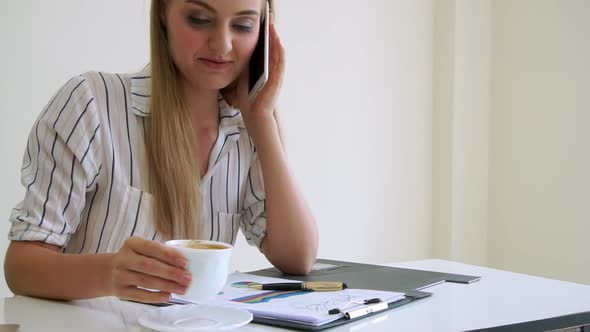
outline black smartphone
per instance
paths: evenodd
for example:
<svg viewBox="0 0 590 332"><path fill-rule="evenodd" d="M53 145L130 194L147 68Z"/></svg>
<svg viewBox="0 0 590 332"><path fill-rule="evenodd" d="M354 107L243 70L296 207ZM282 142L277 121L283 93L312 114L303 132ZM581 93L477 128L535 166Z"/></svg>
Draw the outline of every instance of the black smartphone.
<svg viewBox="0 0 590 332"><path fill-rule="evenodd" d="M248 95L251 102L255 99L267 81L269 73L269 33L270 13L271 11L269 1L266 1L260 28L257 44L250 60L249 67L249 82Z"/></svg>

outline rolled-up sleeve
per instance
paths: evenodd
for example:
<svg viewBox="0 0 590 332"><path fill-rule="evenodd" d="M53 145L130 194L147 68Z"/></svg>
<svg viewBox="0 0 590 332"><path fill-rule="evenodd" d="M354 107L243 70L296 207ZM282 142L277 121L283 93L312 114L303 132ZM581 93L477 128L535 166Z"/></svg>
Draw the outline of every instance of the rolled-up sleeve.
<svg viewBox="0 0 590 332"><path fill-rule="evenodd" d="M260 249L261 242L266 237L266 201L262 171L256 151L255 150L246 181L246 185L244 197L244 207L241 215L240 226L247 240L250 245L256 246Z"/></svg>
<svg viewBox="0 0 590 332"><path fill-rule="evenodd" d="M97 152L100 133L99 120L95 111L95 99L84 76L76 76L66 83L52 99L36 121L30 133L23 159L21 174L21 182L26 191L24 199L11 211L10 217L11 227L8 240L19 241L41 241L62 247L66 245L71 235L78 227L85 204L86 193L91 190L101 168Z"/></svg>

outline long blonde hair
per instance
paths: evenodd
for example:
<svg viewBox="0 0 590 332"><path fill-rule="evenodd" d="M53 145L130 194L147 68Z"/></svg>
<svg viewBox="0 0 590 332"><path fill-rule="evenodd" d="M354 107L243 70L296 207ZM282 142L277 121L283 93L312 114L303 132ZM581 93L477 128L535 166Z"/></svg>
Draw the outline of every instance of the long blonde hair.
<svg viewBox="0 0 590 332"><path fill-rule="evenodd" d="M151 8L150 30L151 40L151 97L149 134L147 140L150 187L153 198L153 215L156 229L168 237L192 237L197 235L195 231L195 218L200 210L200 200L198 188L200 177L199 165L194 154L194 147L195 143L192 125L191 116L180 95L180 82L177 71L168 50L167 34L161 23L162 1L158 0L153 0Z"/></svg>
<svg viewBox="0 0 590 332"><path fill-rule="evenodd" d="M202 208L199 190L201 171L194 152L196 143L190 112L184 103L180 93L180 81L178 73L169 52L166 32L161 20L164 0L152 0L150 19L151 97L149 133L147 141L150 187L153 199L153 216L156 229L166 237L187 238L198 238L198 228L194 226L200 224ZM274 1L270 0L270 8L274 11Z"/></svg>

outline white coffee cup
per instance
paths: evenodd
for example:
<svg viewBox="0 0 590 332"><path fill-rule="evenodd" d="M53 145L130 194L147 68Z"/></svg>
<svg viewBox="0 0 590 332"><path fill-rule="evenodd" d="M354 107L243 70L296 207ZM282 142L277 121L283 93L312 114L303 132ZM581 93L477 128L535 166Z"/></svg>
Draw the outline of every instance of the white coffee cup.
<svg viewBox="0 0 590 332"><path fill-rule="evenodd" d="M233 246L223 242L199 240L171 240L165 242L166 245L171 246L180 251L188 261L186 268L192 276L192 280L185 294L179 294L180 297L190 300L206 300L211 298L218 294L224 286L227 280L230 258ZM217 248L201 248L208 246Z"/></svg>

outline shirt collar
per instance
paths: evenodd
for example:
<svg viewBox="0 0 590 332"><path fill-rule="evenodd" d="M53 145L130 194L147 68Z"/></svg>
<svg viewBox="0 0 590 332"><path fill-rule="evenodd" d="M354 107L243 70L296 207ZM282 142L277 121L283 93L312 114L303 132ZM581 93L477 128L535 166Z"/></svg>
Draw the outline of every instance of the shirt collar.
<svg viewBox="0 0 590 332"><path fill-rule="evenodd" d="M137 115L142 117L149 116L150 112L151 90L151 67L147 66L146 68L139 72L130 75L130 79L131 103L133 112ZM220 127L238 127L245 128L242 116L240 110L228 104L221 94L219 94L218 99L220 123Z"/></svg>

